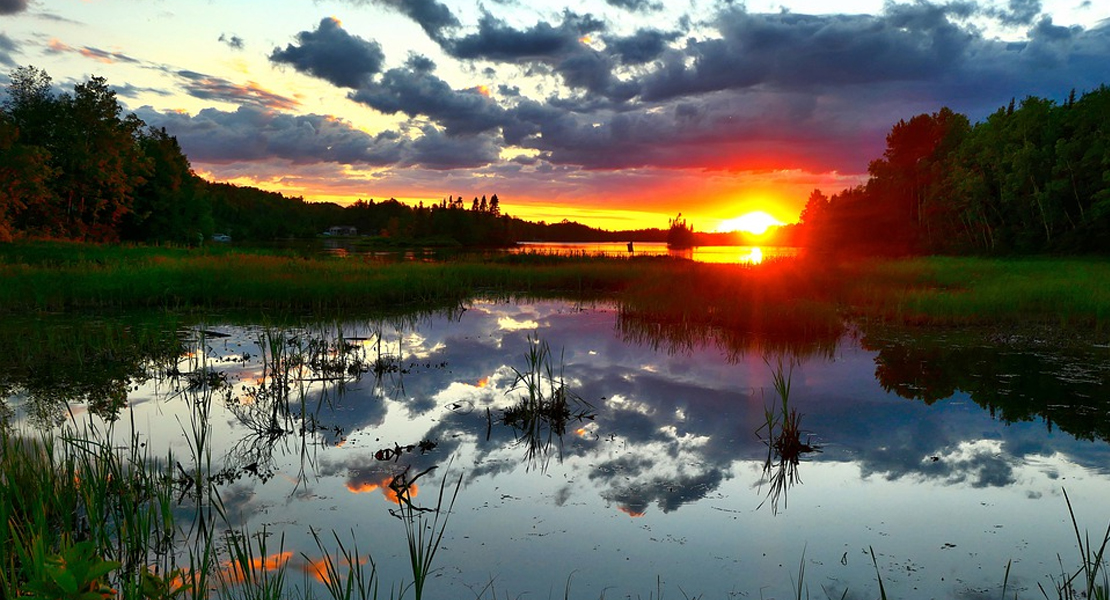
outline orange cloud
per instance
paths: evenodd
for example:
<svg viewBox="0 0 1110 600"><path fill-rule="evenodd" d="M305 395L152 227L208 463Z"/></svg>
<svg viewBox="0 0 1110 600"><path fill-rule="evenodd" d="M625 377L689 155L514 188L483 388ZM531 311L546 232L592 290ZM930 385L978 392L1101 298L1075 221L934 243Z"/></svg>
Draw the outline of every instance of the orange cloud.
<svg viewBox="0 0 1110 600"><path fill-rule="evenodd" d="M618 506L618 510L623 513L624 513L633 518L643 517L646 512L633 510L629 507L625 506Z"/></svg>
<svg viewBox="0 0 1110 600"><path fill-rule="evenodd" d="M247 567L251 573L259 573L265 571L274 571L284 568L292 556L292 551L286 551L259 558L251 558ZM221 575L220 580L226 583L243 583L246 579L246 575L240 562L230 560L224 562L221 568Z"/></svg>
<svg viewBox="0 0 1110 600"><path fill-rule="evenodd" d="M328 571L328 564L334 564L333 559L327 555L317 560L311 560L300 568L306 573L310 575L320 583L329 584L331 583ZM368 563L368 557L358 557L357 561L360 565ZM346 558L339 563L349 568L352 566L348 560Z"/></svg>
<svg viewBox="0 0 1110 600"><path fill-rule="evenodd" d="M388 476L377 482L348 482L346 486L349 491L353 493L367 493L379 490L386 499L391 503L400 504L400 500L395 490L389 486L394 478ZM418 486L415 484L410 484L408 488L408 496L410 499L415 498L418 494Z"/></svg>

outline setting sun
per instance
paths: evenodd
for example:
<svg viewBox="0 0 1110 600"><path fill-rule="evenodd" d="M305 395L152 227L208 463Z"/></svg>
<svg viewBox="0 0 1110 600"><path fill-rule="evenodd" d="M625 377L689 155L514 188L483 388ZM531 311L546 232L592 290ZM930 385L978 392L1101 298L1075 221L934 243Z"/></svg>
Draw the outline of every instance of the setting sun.
<svg viewBox="0 0 1110 600"><path fill-rule="evenodd" d="M742 231L758 235L765 233L769 227L783 225L783 223L769 214L763 211L754 211L735 218L724 220L715 228L719 232L725 232Z"/></svg>

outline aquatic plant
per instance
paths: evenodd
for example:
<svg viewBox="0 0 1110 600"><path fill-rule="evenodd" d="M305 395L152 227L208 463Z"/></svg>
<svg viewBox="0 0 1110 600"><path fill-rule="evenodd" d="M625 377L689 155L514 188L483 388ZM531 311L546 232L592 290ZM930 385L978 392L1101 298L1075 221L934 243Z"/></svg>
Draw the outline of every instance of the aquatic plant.
<svg viewBox="0 0 1110 600"><path fill-rule="evenodd" d="M515 378L511 390L523 390L516 404L503 411L501 421L519 432L518 442L526 448L526 459L529 464L539 464L541 469L546 468L553 446L561 449L561 441L569 421L592 420L595 415L593 407L568 388L564 373L563 361L561 356L557 370L548 343L528 335L529 349L524 355L525 366L523 370L512 367Z"/></svg>
<svg viewBox="0 0 1110 600"><path fill-rule="evenodd" d="M311 534L322 557L315 561L302 552L302 557L308 562L317 579L321 581L332 600L366 600L378 597L379 585L375 564L369 554L364 560L359 552L357 540L352 539L352 544L349 549L333 530L332 534L337 545L334 552L327 550L316 529L311 529ZM341 565L346 566L346 576L342 575Z"/></svg>
<svg viewBox="0 0 1110 600"><path fill-rule="evenodd" d="M1050 578L1056 595L1061 600L1076 600L1082 598L1097 600L1105 600L1110 597L1110 573L1107 572L1106 551L1110 541L1110 523L1100 542L1097 538L1093 542L1089 534L1081 534L1072 504L1066 490L1063 491L1074 533L1079 554L1079 566L1073 573L1064 568L1062 557L1060 561L1061 571L1060 579ZM1050 593L1039 583L1037 584L1047 599Z"/></svg>
<svg viewBox="0 0 1110 600"><path fill-rule="evenodd" d="M798 469L802 454L820 451L819 447L812 445L809 440L802 442L801 418L796 408L790 406L791 380L795 363L791 361L784 366L781 356L773 367L767 357L764 362L771 368L772 386L780 400L778 405L772 404L764 408L764 422L756 432L767 446L767 454L763 469L763 480L769 483L768 493L759 507L770 501L772 514L777 514L780 498L784 508L787 503L786 493L789 487L801 482Z"/></svg>
<svg viewBox="0 0 1110 600"><path fill-rule="evenodd" d="M389 486L396 496L399 507L389 512L404 523L413 582L412 586L416 600L421 600L436 555L441 546L442 539L462 483L461 472L455 483L453 492L447 504L444 503L448 475L446 469L440 484L435 507L420 507L413 503L411 490L416 481L433 470L435 466L409 477L407 468L392 478ZM430 520L426 518L425 514L431 514Z"/></svg>

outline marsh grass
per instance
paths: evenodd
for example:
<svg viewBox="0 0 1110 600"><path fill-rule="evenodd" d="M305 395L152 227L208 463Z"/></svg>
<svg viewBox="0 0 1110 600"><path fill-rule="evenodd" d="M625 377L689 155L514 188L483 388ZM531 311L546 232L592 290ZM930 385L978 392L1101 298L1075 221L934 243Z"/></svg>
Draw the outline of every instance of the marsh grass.
<svg viewBox="0 0 1110 600"><path fill-rule="evenodd" d="M1110 287L1104 284L1110 280L1110 261L1095 259L1055 258L992 259L962 257L933 257L893 261L874 261L846 268L846 272L855 282L849 289L845 301L856 313L910 324L967 325L990 325L1035 324L1070 328L1085 327L1104 332L1110 320Z"/></svg>
<svg viewBox="0 0 1110 600"><path fill-rule="evenodd" d="M758 265L705 264L665 257L607 257L516 254L492 258L471 256L443 262L382 263L357 258L305 257L274 251L111 247L71 244L23 243L0 246L0 276L7 282L0 291L0 309L10 313L151 308L180 311L251 310L324 313L362 309L455 307L472 298L529 298L610 299L619 303L623 317L659 323L695 324L774 337L835 336L843 331L843 316L915 324L959 325L1036 323L1048 326L1092 327L1104 332L1110 313L1110 261L1067 257L1004 259L938 257L829 263L813 257L768 260Z"/></svg>

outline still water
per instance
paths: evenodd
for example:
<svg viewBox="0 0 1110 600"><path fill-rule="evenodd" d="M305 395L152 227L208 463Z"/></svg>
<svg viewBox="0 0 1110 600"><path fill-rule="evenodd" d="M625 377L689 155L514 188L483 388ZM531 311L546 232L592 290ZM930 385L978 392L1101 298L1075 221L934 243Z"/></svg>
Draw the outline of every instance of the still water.
<svg viewBox="0 0 1110 600"><path fill-rule="evenodd" d="M396 250L379 250L369 251L360 248L355 239L329 238L324 241L324 251L329 254L345 256L371 256L384 261L412 260L423 261L454 258L461 254L499 255L529 253L569 256L600 256L615 257L668 256L708 263L757 264L767 259L793 257L798 255L800 249L796 247L762 246L701 246L685 249L671 249L663 242L634 242L631 251L627 242L522 242L511 248L474 250L463 250L447 248L431 248ZM319 252L319 248L314 241L307 249L300 242L293 246L309 252Z"/></svg>
<svg viewBox="0 0 1110 600"><path fill-rule="evenodd" d="M669 249L665 243L657 242L633 242L631 252L627 243L522 242L515 248L508 251L513 253L530 252L569 255L581 254L611 256L669 256L710 263L757 264L766 259L792 257L798 254L799 249L795 247L760 246L701 246L685 249Z"/></svg>
<svg viewBox="0 0 1110 600"><path fill-rule="evenodd" d="M1062 492L1067 490L1080 528L1098 538L1110 519L1110 427L1106 402L1110 388L1110 350L1093 345L1059 349L1038 342L854 331L840 339L804 345L691 343L623 320L617 307L556 302L508 303L481 301L455 312L407 318L282 327L211 322L182 331L180 353L148 363L147 376L96 384L123 391L124 402L95 413L116 413L115 434L123 444L132 434L188 464L202 429L228 518L253 530L283 535L288 568L309 572L317 551L310 530L334 531L372 556L385 588L410 579L403 524L389 514L397 505L388 482L408 467L410 476L435 466L410 492L418 505L434 506L444 485L449 499L460 476L458 493L426 592L428 598L563 598L643 598L787 598L798 583L814 597L877 597L879 578L892 598L998 598L1009 562L1008 593L1039 597L1038 583L1052 591L1050 577L1078 566L1075 536ZM90 412L95 385L59 393L13 378L7 403L17 430L102 421ZM765 424L782 403L774 387L776 373L787 379L805 450L793 465L770 453ZM512 417L530 378L546 396L567 399L567 412L537 424ZM309 577L289 576L289 585L316 586Z"/></svg>

